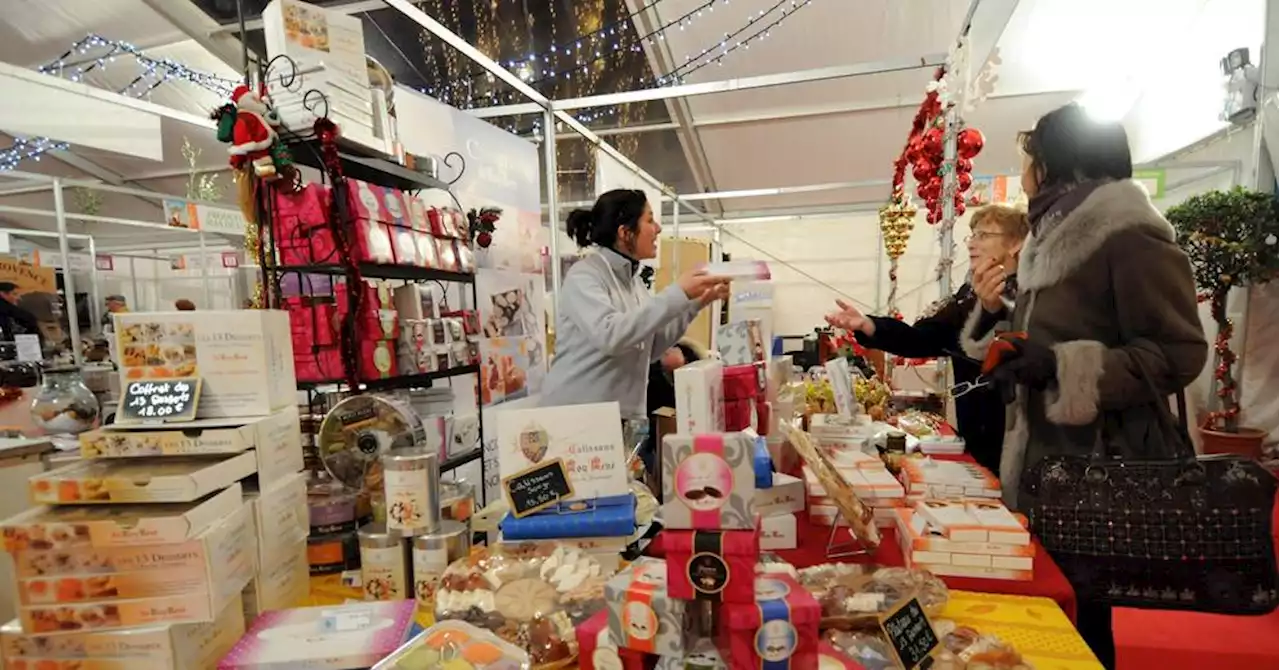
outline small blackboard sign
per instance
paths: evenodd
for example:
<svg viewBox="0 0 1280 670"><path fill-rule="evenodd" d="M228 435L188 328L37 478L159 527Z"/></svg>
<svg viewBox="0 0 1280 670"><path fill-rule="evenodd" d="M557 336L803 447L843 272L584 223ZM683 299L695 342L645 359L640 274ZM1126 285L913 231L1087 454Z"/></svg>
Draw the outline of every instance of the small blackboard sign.
<svg viewBox="0 0 1280 670"><path fill-rule="evenodd" d="M527 469L503 479L502 486L513 517L521 518L557 503L562 499L572 497L574 489L569 481L562 459L552 459L535 465Z"/></svg>
<svg viewBox="0 0 1280 670"><path fill-rule="evenodd" d="M917 598L912 597L899 607L883 617L881 621L881 627L894 650L902 667L908 670L926 670L932 666L932 653L939 644L939 640L927 616Z"/></svg>
<svg viewBox="0 0 1280 670"><path fill-rule="evenodd" d="M162 423L190 421L195 419L201 386L201 379L197 377L190 378L146 379L129 381L121 399L115 422L120 424L131 423Z"/></svg>

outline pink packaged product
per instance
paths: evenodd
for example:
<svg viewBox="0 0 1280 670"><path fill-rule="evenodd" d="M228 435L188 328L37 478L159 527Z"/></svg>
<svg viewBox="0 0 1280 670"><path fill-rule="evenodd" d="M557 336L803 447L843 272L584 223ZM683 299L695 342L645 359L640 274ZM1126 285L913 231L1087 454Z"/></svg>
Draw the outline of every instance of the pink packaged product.
<svg viewBox="0 0 1280 670"><path fill-rule="evenodd" d="M755 602L750 605L723 605L717 643L722 657L730 659L730 669L765 668L772 670L810 670L818 667L820 605L811 594L789 576L782 574L771 574L758 576L754 583Z"/></svg>
<svg viewBox="0 0 1280 670"><path fill-rule="evenodd" d="M335 263L338 257L337 250L329 223L330 190L321 184L308 184L299 192L291 193L275 190L273 240L280 255L280 262L287 266Z"/></svg>
<svg viewBox="0 0 1280 670"><path fill-rule="evenodd" d="M428 232L414 232L414 240L417 247L419 263L421 267L432 268L440 268L439 252L437 247L435 238Z"/></svg>
<svg viewBox="0 0 1280 670"><path fill-rule="evenodd" d="M454 244L454 240L441 238L436 240L437 246L439 253L439 269L448 271L457 272L461 271L458 255Z"/></svg>
<svg viewBox="0 0 1280 670"><path fill-rule="evenodd" d="M282 670L286 668L305 668L309 670L342 670L375 666L410 639L417 605L414 599L270 611L262 613L236 645L218 664L218 670Z"/></svg>

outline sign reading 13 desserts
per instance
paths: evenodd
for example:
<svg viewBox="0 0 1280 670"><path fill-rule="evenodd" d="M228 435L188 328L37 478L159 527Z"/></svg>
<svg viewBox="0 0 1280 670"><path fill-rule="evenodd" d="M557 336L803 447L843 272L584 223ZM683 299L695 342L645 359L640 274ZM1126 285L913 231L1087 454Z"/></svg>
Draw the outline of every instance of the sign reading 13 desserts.
<svg viewBox="0 0 1280 670"><path fill-rule="evenodd" d="M626 462L628 457L623 441L619 407L616 402L572 406L505 410L497 413L499 471L503 479L525 472L544 462L561 460L573 494L560 502L629 494Z"/></svg>
<svg viewBox="0 0 1280 670"><path fill-rule="evenodd" d="M202 379L195 377L130 381L125 387L116 416L116 423L160 423L190 421L195 420Z"/></svg>

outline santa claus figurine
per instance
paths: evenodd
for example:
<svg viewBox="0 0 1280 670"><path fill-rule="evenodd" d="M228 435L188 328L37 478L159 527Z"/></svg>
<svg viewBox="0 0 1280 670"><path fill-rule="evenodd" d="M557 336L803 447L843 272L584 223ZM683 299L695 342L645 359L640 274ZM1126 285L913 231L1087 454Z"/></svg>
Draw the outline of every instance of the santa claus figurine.
<svg viewBox="0 0 1280 670"><path fill-rule="evenodd" d="M236 115L233 132L232 145L229 149L231 167L238 170L251 163L257 177L270 180L278 177L271 153L271 148L278 138L274 126L278 125L275 116L261 96L245 85L240 85L233 91L232 100L236 108Z"/></svg>

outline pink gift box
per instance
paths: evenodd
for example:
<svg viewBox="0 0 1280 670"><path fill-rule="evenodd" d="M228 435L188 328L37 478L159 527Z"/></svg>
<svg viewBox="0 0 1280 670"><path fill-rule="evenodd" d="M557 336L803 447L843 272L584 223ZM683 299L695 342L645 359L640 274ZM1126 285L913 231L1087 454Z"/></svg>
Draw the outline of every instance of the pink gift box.
<svg viewBox="0 0 1280 670"><path fill-rule="evenodd" d="M722 656L729 660L730 670L816 670L818 664L819 622L821 615L821 606L803 587L787 575L769 574L760 576L753 582L754 602L748 605L723 605L716 643Z"/></svg>
<svg viewBox="0 0 1280 670"><path fill-rule="evenodd" d="M279 252L281 264L288 265L330 264L337 262L338 255L329 222L331 193L327 187L319 184L309 184L296 194L276 190L273 208L272 242Z"/></svg>
<svg viewBox="0 0 1280 670"><path fill-rule="evenodd" d="M697 599L729 603L751 604L755 602L754 569L759 552L759 532L758 528L747 530L683 530L665 529L663 533L666 555L668 596L674 599L691 600Z"/></svg>
<svg viewBox="0 0 1280 670"><path fill-rule="evenodd" d="M314 349L300 350L295 346L294 363L297 381L308 382L319 382L339 380L345 377L339 347L335 346Z"/></svg>

